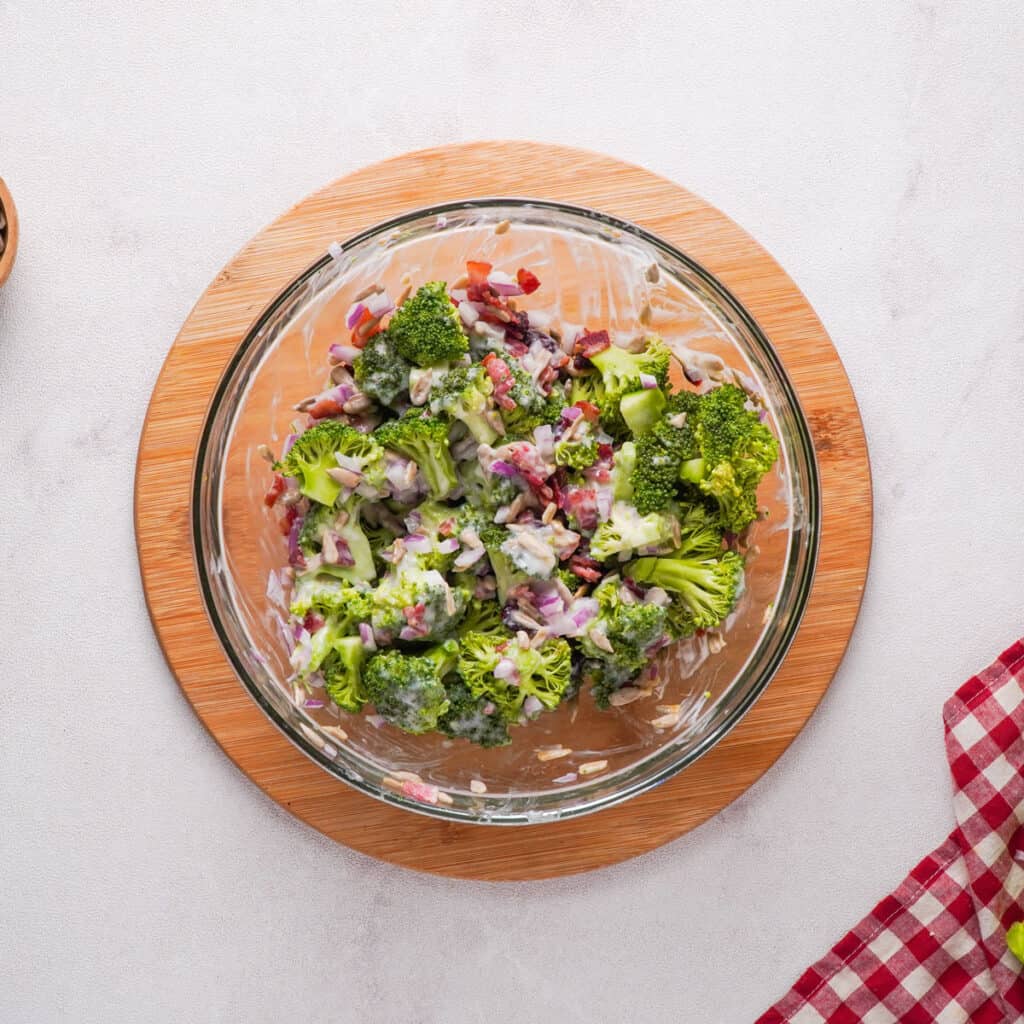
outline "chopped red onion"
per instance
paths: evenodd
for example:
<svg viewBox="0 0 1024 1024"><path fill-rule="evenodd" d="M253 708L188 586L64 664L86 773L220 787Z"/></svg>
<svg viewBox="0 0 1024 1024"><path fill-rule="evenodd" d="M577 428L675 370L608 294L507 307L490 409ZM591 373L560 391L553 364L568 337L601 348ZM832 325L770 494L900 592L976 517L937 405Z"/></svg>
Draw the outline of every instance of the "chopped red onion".
<svg viewBox="0 0 1024 1024"><path fill-rule="evenodd" d="M416 554L424 554L430 551L432 546L430 540L422 534L414 533L410 533L404 539L404 543L407 551Z"/></svg>
<svg viewBox="0 0 1024 1024"><path fill-rule="evenodd" d="M533 695L529 695L523 703L523 711L529 716L534 716L540 713L543 709L543 705L539 699Z"/></svg>
<svg viewBox="0 0 1024 1024"><path fill-rule="evenodd" d="M346 316L346 327L351 330L355 328L366 308L362 302L357 302L351 306Z"/></svg>
<svg viewBox="0 0 1024 1024"><path fill-rule="evenodd" d="M768 420L768 414L767 410L762 408L759 412L758 415L759 422L764 423Z"/></svg>
<svg viewBox="0 0 1024 1024"><path fill-rule="evenodd" d="M570 772L553 779L552 781L557 784L564 784L574 782L577 780L578 776L576 772Z"/></svg>
<svg viewBox="0 0 1024 1024"><path fill-rule="evenodd" d="M543 458L550 459L553 455L553 434L552 427L547 424L543 424L536 427L533 435L538 451Z"/></svg>
<svg viewBox="0 0 1024 1024"><path fill-rule="evenodd" d="M508 478L515 477L518 473L518 469L510 463L499 459L493 461L489 467L489 471L493 474Z"/></svg>
<svg viewBox="0 0 1024 1024"><path fill-rule="evenodd" d="M363 647L370 651L375 651L377 647L374 634L371 626L367 623L363 622L358 625L359 634Z"/></svg>
<svg viewBox="0 0 1024 1024"><path fill-rule="evenodd" d="M645 373L640 373L639 378L642 388L646 390L651 390L657 388L657 380L653 375Z"/></svg>
<svg viewBox="0 0 1024 1024"><path fill-rule="evenodd" d="M649 604L655 604L662 607L666 607L671 604L671 599L665 590L659 587L652 587L646 593L644 597L644 603Z"/></svg>
<svg viewBox="0 0 1024 1024"><path fill-rule="evenodd" d="M315 698L307 698L303 703L303 707L307 709L319 709L325 707L325 701Z"/></svg>
<svg viewBox="0 0 1024 1024"><path fill-rule="evenodd" d="M460 546L458 539L454 537L443 539L437 546L437 550L442 554L451 554L457 551Z"/></svg>
<svg viewBox="0 0 1024 1024"><path fill-rule="evenodd" d="M583 414L582 409L575 405L564 408L561 413L561 418L571 424Z"/></svg>
<svg viewBox="0 0 1024 1024"><path fill-rule="evenodd" d="M703 383L703 379L697 372L686 367L684 367L684 375L689 382L695 385L700 385Z"/></svg>
<svg viewBox="0 0 1024 1024"><path fill-rule="evenodd" d="M501 658L493 670L494 677L501 680L518 683L519 679L519 674L515 664L510 658Z"/></svg>
<svg viewBox="0 0 1024 1024"><path fill-rule="evenodd" d="M488 283L491 288L500 295L509 297L514 296L519 296L524 294L523 290L515 279L506 273L495 270L489 274Z"/></svg>
<svg viewBox="0 0 1024 1024"><path fill-rule="evenodd" d="M329 346L329 355L337 361L352 366L355 359L362 351L354 346L336 343Z"/></svg>
<svg viewBox="0 0 1024 1024"><path fill-rule="evenodd" d="M457 304L468 300L468 293L465 288L457 289L454 288L449 291L450 298L455 301Z"/></svg>
<svg viewBox="0 0 1024 1024"><path fill-rule="evenodd" d="M289 531L287 542L288 544L289 564L294 566L303 567L305 564L305 559L299 546L298 539L304 517L298 516L293 522Z"/></svg>
<svg viewBox="0 0 1024 1024"><path fill-rule="evenodd" d="M299 434L291 433L286 436L283 446L281 457L283 459L285 458L299 436Z"/></svg>
<svg viewBox="0 0 1024 1024"><path fill-rule="evenodd" d="M266 596L272 603L279 606L284 604L284 594L280 578L277 572L272 570L268 575L266 591Z"/></svg>
<svg viewBox="0 0 1024 1024"><path fill-rule="evenodd" d="M596 599L592 598L582 598L574 603L574 610L571 617L577 628L581 629L591 621L598 616L598 605Z"/></svg>
<svg viewBox="0 0 1024 1024"><path fill-rule="evenodd" d="M385 725L386 721L380 714L370 714L365 716L367 722L373 727L378 729Z"/></svg>
<svg viewBox="0 0 1024 1024"><path fill-rule="evenodd" d="M469 568L475 564L482 558L486 550L482 547L476 547L463 550L455 560L452 567L457 571L463 571Z"/></svg>

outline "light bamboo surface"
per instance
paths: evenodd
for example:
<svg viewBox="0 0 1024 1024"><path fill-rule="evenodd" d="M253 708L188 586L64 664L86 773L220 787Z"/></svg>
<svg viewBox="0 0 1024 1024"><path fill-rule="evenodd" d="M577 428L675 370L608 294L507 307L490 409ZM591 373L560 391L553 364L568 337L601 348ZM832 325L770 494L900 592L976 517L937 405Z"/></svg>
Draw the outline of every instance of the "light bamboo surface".
<svg viewBox="0 0 1024 1024"><path fill-rule="evenodd" d="M769 768L803 727L827 688L846 648L860 605L870 551L872 516L871 485L867 450L855 398L835 349L806 299L769 254L722 213L685 189L638 167L585 151L540 144L491 142L451 146L408 154L353 173L304 200L249 242L209 286L182 327L155 387L140 443L136 482L136 527L141 569L151 616L167 660L200 718L231 759L275 801L324 834L367 854L415 869L453 876L488 880L537 879L590 870L647 852L693 829L741 794ZM329 243L418 206L478 196L532 196L589 206L640 224L689 254L724 282L759 323L782 357L813 431L823 489L822 541L815 584L803 624L782 668L755 706L730 735L697 763L651 792L594 815L560 823L511 828L462 825L427 818L368 798L322 771L287 741L263 715L232 672L205 615L192 561L189 516L191 465L205 410L222 370L250 324L280 289L325 251Z"/></svg>

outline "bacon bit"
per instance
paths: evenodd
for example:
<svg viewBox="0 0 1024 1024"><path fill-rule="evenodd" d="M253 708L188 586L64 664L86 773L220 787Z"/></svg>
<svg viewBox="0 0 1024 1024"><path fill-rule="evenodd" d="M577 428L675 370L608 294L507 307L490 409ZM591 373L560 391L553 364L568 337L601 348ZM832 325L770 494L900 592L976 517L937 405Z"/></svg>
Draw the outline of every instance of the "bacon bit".
<svg viewBox="0 0 1024 1024"><path fill-rule="evenodd" d="M338 416L344 412L342 405L332 398L322 398L307 410L309 415L315 419L322 419L327 417Z"/></svg>
<svg viewBox="0 0 1024 1024"><path fill-rule="evenodd" d="M598 513L596 497L596 491L592 488L573 487L560 492L561 506L569 515L576 519L582 529L587 530L597 529L598 521Z"/></svg>
<svg viewBox="0 0 1024 1024"><path fill-rule="evenodd" d="M524 479L540 500L542 504L546 504L554 498L554 493L551 487L538 475L534 473L526 471L522 471L522 475Z"/></svg>
<svg viewBox="0 0 1024 1024"><path fill-rule="evenodd" d="M275 473L273 482L267 491L264 497L264 503L268 508L274 506L286 488L286 484L283 476L279 473Z"/></svg>
<svg viewBox="0 0 1024 1024"><path fill-rule="evenodd" d="M586 555L578 554L574 554L569 562L569 567L572 572L580 578L589 582L596 582L601 577L600 564L595 560Z"/></svg>
<svg viewBox="0 0 1024 1024"><path fill-rule="evenodd" d="M611 347L611 341L607 330L602 330L595 332L585 331L575 342L573 348L574 354L580 355L587 359Z"/></svg>
<svg viewBox="0 0 1024 1024"><path fill-rule="evenodd" d="M525 294L531 294L540 287L540 281L533 273L525 268L518 268L516 275L516 279L518 284Z"/></svg>
<svg viewBox="0 0 1024 1024"><path fill-rule="evenodd" d="M507 649L509 645L509 641L503 641L500 643L495 645L495 651L498 653L502 653Z"/></svg>
<svg viewBox="0 0 1024 1024"><path fill-rule="evenodd" d="M481 261L467 261L466 267L470 285L485 286L489 275L493 268L492 264Z"/></svg>
<svg viewBox="0 0 1024 1024"><path fill-rule="evenodd" d="M298 509L294 506L290 506L285 514L280 521L279 528L282 535L287 536L291 531L293 525L298 515Z"/></svg>
<svg viewBox="0 0 1024 1024"><path fill-rule="evenodd" d="M439 524L438 531L442 537L449 537L453 535L456 523L455 519L446 519Z"/></svg>
<svg viewBox="0 0 1024 1024"><path fill-rule="evenodd" d="M597 423L600 416L600 410L591 402L584 400L580 400L575 403L575 407L580 409L585 419L592 423Z"/></svg>
<svg viewBox="0 0 1024 1024"><path fill-rule="evenodd" d="M419 603L412 606L407 606L403 609L403 613L410 627L416 628L422 625L425 612L425 604Z"/></svg>
<svg viewBox="0 0 1024 1024"><path fill-rule="evenodd" d="M311 611L306 614L303 621L304 628L311 634L322 628L325 623L325 619L316 613Z"/></svg>
<svg viewBox="0 0 1024 1024"><path fill-rule="evenodd" d="M485 358L482 364L494 385L493 395L496 403L501 409L510 410L517 408L515 401L508 394L515 381L510 369L506 363L494 353L490 352Z"/></svg>
<svg viewBox="0 0 1024 1024"><path fill-rule="evenodd" d="M369 339L382 330L379 317L375 317L369 310L364 308L352 331L352 343L354 347L363 348ZM373 326L369 327L370 321L376 321Z"/></svg>
<svg viewBox="0 0 1024 1024"><path fill-rule="evenodd" d="M547 364L538 376L538 383L546 393L550 394L550 387L558 378L558 370L551 364Z"/></svg>

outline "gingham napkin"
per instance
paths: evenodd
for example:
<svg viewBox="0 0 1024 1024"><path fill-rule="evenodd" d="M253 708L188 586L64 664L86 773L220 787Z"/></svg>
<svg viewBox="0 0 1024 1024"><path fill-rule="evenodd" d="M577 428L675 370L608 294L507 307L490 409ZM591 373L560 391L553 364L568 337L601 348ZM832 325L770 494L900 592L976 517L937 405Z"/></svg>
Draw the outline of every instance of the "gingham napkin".
<svg viewBox="0 0 1024 1024"><path fill-rule="evenodd" d="M1024 919L1024 775L1024 641L1017 642L984 671L967 681L945 705L944 716L947 753L954 785L954 805L958 826L944 843L915 867L907 878L821 960L804 973L784 998L759 1018L757 1024L892 1024L962 1023L995 1024L1024 1021L1024 968L1007 949L1005 934L1010 924Z"/></svg>

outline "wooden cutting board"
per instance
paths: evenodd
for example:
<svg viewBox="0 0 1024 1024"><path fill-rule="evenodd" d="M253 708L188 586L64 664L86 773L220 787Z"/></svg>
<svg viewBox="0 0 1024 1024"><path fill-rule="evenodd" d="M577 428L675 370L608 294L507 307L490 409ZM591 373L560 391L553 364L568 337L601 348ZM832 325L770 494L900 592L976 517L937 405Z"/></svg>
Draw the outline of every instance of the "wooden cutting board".
<svg viewBox="0 0 1024 1024"><path fill-rule="evenodd" d="M749 788L786 749L820 701L844 653L859 609L869 558L872 523L871 480L865 440L854 396L830 338L800 291L768 253L722 213L688 191L644 169L601 155L557 146L516 142L490 142L448 146L404 155L348 175L304 200L251 240L213 281L183 325L157 380L140 442L136 481L136 528L142 577L157 637L188 701L229 757L274 800L311 826L363 853L422 871L486 880L537 879L594 869L652 850L702 823ZM776 347L799 394L814 436L823 490L821 548L814 587L802 626L781 670L745 719L706 756L655 790L597 814L558 823L510 828L457 824L417 815L363 796L314 765L270 724L233 674L205 615L191 554L189 507L193 456L207 405L225 364L258 314L287 283L324 253L328 244L411 209L449 200L484 196L530 196L583 205L638 223L698 260L738 297Z"/></svg>

